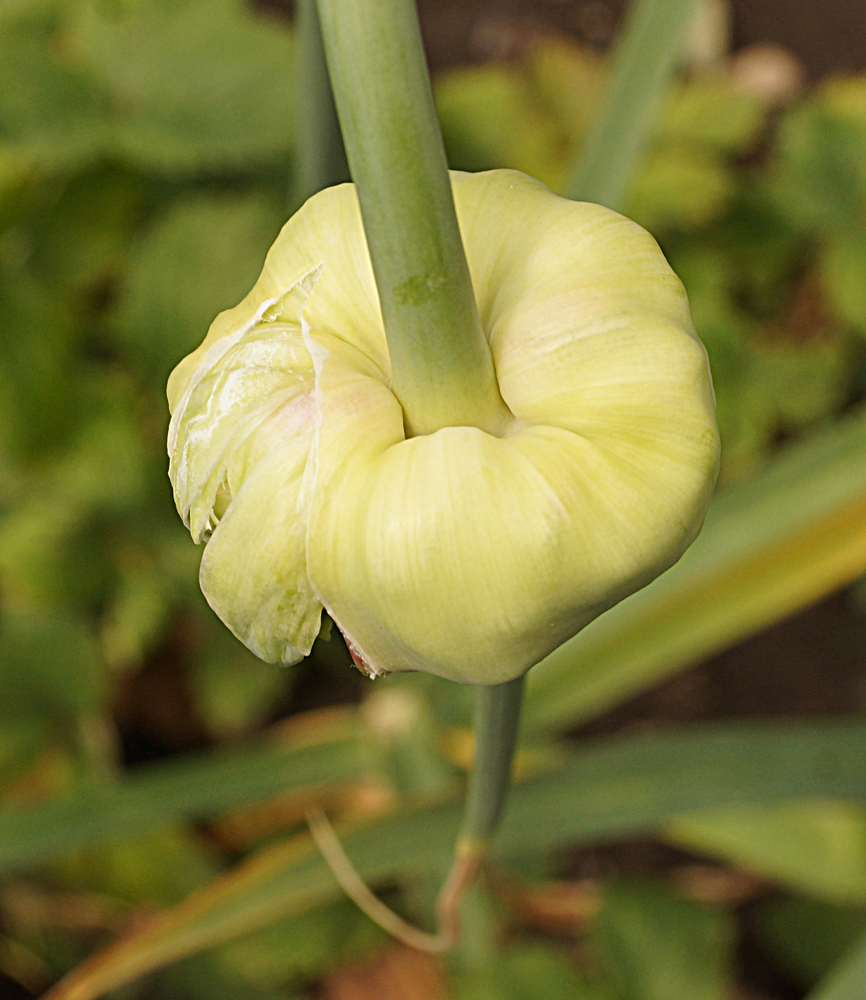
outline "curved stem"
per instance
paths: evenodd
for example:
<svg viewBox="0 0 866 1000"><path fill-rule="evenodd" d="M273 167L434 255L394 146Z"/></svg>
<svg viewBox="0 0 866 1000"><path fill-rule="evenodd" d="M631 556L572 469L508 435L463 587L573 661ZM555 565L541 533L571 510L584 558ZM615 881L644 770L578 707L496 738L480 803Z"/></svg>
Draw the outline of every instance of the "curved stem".
<svg viewBox="0 0 866 1000"><path fill-rule="evenodd" d="M438 931L432 934L411 925L378 899L356 871L323 812L319 809L309 812L307 818L311 833L336 879L346 893L367 916L393 936L409 946L434 954L448 951L458 943L460 932L460 906L465 892L474 881L500 819L510 786L511 766L516 744L524 686L524 676L498 686L478 686L476 697L476 746L463 823L456 843L454 861L437 901Z"/></svg>
<svg viewBox="0 0 866 1000"><path fill-rule="evenodd" d="M297 67L297 91L299 95L299 138L297 156L297 174L294 196L298 203L302 203L323 188L349 180L349 171L327 69L318 15L315 0L296 0L296 21L298 52Z"/></svg>
<svg viewBox="0 0 866 1000"><path fill-rule="evenodd" d="M456 217L445 155L422 45L414 0L317 0L329 70L352 177L356 185L382 310L391 363L392 389L402 405L407 434L428 434L444 426L473 425L500 434L511 417L498 391L491 353L482 328Z"/></svg>
<svg viewBox="0 0 866 1000"><path fill-rule="evenodd" d="M318 808L307 812L307 823L319 849L340 886L349 898L375 923L392 936L411 947L431 953L438 953L448 950L452 945L452 934L450 928L431 934L411 925L375 896L361 877L348 857L324 812Z"/></svg>

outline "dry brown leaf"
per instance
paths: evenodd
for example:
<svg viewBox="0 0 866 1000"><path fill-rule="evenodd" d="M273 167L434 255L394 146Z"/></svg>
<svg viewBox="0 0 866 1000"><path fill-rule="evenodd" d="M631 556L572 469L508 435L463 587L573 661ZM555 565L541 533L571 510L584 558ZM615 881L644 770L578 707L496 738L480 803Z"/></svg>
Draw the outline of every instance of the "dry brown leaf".
<svg viewBox="0 0 866 1000"><path fill-rule="evenodd" d="M717 905L736 907L764 895L768 888L767 884L757 877L742 871L709 865L694 864L680 866L670 873L676 887L681 894L696 901Z"/></svg>
<svg viewBox="0 0 866 1000"><path fill-rule="evenodd" d="M499 893L514 920L520 925L529 929L560 936L578 933L597 913L600 905L599 885L593 880L584 879L576 881L553 881L529 885L512 882L501 886Z"/></svg>
<svg viewBox="0 0 866 1000"><path fill-rule="evenodd" d="M446 1000L445 974L442 963L435 957L404 946L393 946L368 960L339 968L323 982L322 1000Z"/></svg>
<svg viewBox="0 0 866 1000"><path fill-rule="evenodd" d="M0 911L3 915L4 923L22 932L32 933L56 926L74 931L118 933L128 928L133 909L131 905L104 894L85 892L69 892L48 890L26 882L14 880L7 883L0 894Z"/></svg>

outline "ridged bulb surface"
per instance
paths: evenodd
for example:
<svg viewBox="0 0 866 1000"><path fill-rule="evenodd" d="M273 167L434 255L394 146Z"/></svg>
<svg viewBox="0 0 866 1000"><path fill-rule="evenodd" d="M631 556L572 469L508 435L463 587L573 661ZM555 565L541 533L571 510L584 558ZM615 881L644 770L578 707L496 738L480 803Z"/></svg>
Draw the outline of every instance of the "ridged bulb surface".
<svg viewBox="0 0 866 1000"><path fill-rule="evenodd" d="M260 278L243 303L217 317L201 347L179 364L170 381L170 473L179 510L197 543L206 539L200 585L212 608L244 643L266 661L293 663L311 651L325 607L367 673L420 669L461 682L492 684L516 678L608 608L674 564L700 529L717 473L718 451L714 399L706 354L693 329L685 293L651 236L634 223L600 206L564 200L523 174L500 170L476 174L452 173L454 197L483 327L491 349L501 394L514 418L499 437L470 426L444 427L430 434L406 438L401 405L391 390L388 350L355 190L346 184L317 194L288 222L270 251Z"/></svg>

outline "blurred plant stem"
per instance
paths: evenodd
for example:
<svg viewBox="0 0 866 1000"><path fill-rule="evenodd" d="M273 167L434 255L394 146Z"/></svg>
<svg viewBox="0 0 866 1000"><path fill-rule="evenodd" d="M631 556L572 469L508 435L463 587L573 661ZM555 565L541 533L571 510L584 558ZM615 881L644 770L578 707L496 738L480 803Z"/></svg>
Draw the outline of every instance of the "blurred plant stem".
<svg viewBox="0 0 866 1000"><path fill-rule="evenodd" d="M655 121L669 81L685 44L687 32L695 16L698 0L633 0L629 8L613 54L611 79L606 97L584 143L579 160L563 192L567 197L597 203L616 210L621 210L634 169Z"/></svg>
<svg viewBox="0 0 866 1000"><path fill-rule="evenodd" d="M297 73L297 88L300 104L300 140L297 151L297 173L292 195L295 208L322 189L349 180L349 171L327 69L317 9L315 0L298 0L296 18L298 46Z"/></svg>
<svg viewBox="0 0 866 1000"><path fill-rule="evenodd" d="M357 190L382 310L391 364L392 390L402 405L407 435L426 434L446 426L475 426L499 434L511 417L500 396L491 354L479 317L456 216L444 151L413 0L319 0L318 6L330 75L351 172Z"/></svg>
<svg viewBox="0 0 866 1000"><path fill-rule="evenodd" d="M77 718L75 736L82 783L85 787L102 785L115 782L121 777L121 755L118 735L113 722L108 713L92 711L81 715Z"/></svg>

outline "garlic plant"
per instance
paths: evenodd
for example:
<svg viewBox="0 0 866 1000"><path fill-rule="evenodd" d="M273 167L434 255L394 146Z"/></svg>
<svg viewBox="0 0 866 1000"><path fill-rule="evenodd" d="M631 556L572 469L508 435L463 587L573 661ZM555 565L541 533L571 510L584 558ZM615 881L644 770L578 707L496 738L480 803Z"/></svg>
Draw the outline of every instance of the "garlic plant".
<svg viewBox="0 0 866 1000"><path fill-rule="evenodd" d="M613 604L651 580L678 559L701 525L715 477L718 449L707 357L692 328L684 290L647 232L608 209L561 199L527 176L505 170L452 176L455 203L480 316L503 405L486 426L446 426L421 434L407 433L399 399L392 390L389 351L354 186L331 187L312 198L285 227L270 252L258 283L240 305L217 318L202 346L179 365L171 379L171 475L178 507L196 542L209 538L202 561L201 586L215 611L241 640L263 659L291 664L310 652L324 607L344 634L358 664L370 675L419 669L461 682L495 685L516 678Z"/></svg>
<svg viewBox="0 0 866 1000"><path fill-rule="evenodd" d="M431 935L409 925L377 900L356 874L322 814L309 816L311 830L345 891L375 920L411 945L441 952L457 942L460 897L483 859L506 799L526 671L592 619L675 563L701 526L718 469L718 444L708 360L691 324L684 290L647 232L607 208L560 198L522 173L500 170L474 175L447 172L413 0L316 0L305 0L310 28L319 24L353 183L328 188L312 197L283 229L254 288L239 306L218 316L201 347L178 365L170 381L170 470L178 508L197 542L207 539L201 570L203 593L233 632L264 659L291 664L311 651L324 608L341 630L358 666L370 676L416 669L476 686L476 753L452 869L439 898L439 932Z"/></svg>

